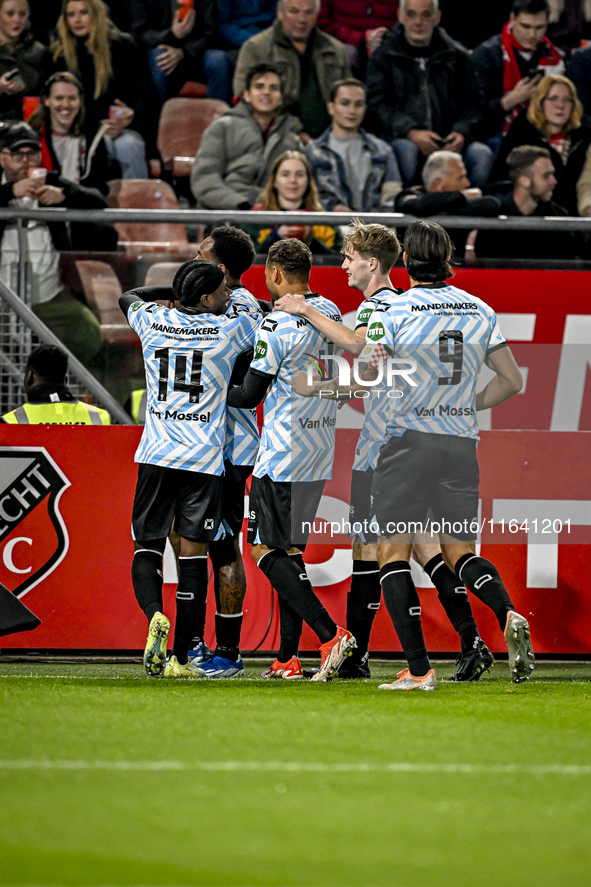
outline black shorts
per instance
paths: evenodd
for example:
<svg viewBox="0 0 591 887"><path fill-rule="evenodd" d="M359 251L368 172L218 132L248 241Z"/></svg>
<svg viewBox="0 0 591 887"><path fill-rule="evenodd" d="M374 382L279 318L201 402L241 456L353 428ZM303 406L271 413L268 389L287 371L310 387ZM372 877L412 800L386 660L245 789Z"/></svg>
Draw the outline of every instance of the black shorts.
<svg viewBox="0 0 591 887"><path fill-rule="evenodd" d="M377 523L372 520L375 512L372 508L371 491L374 469L369 468L363 471L357 470L352 471L350 503L350 518L351 530L350 537L358 537L363 543L377 543Z"/></svg>
<svg viewBox="0 0 591 887"><path fill-rule="evenodd" d="M245 513L245 493L246 481L252 472L253 466L235 465L227 460L224 464L225 472L223 479L223 490L222 515L225 529L233 536L240 534Z"/></svg>
<svg viewBox="0 0 591 887"><path fill-rule="evenodd" d="M464 541L473 541L477 535L479 472L476 454L477 441L469 438L419 432L407 429L401 437L393 437L381 448L372 486L373 510L380 528L380 535L388 536L402 534L423 532L446 535Z"/></svg>
<svg viewBox="0 0 591 887"><path fill-rule="evenodd" d="M181 537L194 542L212 542L222 533L222 507L223 477L141 463L138 467L138 477L133 505L132 524L134 540L144 542L167 538L174 521L176 531Z"/></svg>
<svg viewBox="0 0 591 887"><path fill-rule="evenodd" d="M260 478L254 477L251 484L249 507L248 542L252 544L260 543L270 548L277 548L287 550L294 546L303 551L305 549L324 489L325 481L305 482L276 482L266 475Z"/></svg>

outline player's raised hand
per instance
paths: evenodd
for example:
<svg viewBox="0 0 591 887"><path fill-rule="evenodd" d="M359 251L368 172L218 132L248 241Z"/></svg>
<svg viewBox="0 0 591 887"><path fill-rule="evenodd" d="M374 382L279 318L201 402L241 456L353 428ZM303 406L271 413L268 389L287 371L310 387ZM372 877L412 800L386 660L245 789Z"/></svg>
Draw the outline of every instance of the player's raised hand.
<svg viewBox="0 0 591 887"><path fill-rule="evenodd" d="M320 377L314 370L310 381L308 372L302 372L293 379L292 386L294 393L300 396L307 397L315 396L316 392L315 387L316 382L320 381Z"/></svg>
<svg viewBox="0 0 591 887"><path fill-rule="evenodd" d="M287 293L275 302L273 306L274 310L280 310L292 315L300 316L304 316L307 303L305 297L299 294L295 294Z"/></svg>

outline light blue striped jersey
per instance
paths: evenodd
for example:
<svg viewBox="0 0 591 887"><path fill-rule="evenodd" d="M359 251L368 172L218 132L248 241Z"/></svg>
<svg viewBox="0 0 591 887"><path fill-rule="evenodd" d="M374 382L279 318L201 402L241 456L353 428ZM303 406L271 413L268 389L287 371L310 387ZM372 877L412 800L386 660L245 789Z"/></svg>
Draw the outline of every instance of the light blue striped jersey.
<svg viewBox="0 0 591 887"><path fill-rule="evenodd" d="M227 390L236 356L254 346L258 319L248 313L232 316L206 313L190 314L154 303L139 301L130 304L127 315L129 324L139 336L142 346L147 381L147 402L145 426L135 457L137 462L216 475L223 474L223 454L226 426L226 402Z"/></svg>
<svg viewBox="0 0 591 887"><path fill-rule="evenodd" d="M331 399L301 397L292 391L292 381L311 365L316 365L319 352L342 353L306 320L280 311L272 311L260 325L254 358L250 368L275 377L264 399L264 416L260 447L253 473L257 477L268 475L274 481L315 481L331 478L334 454L337 402ZM342 322L341 314L334 303L316 294L312 294L306 298L312 306L333 320Z"/></svg>
<svg viewBox="0 0 591 887"><path fill-rule="evenodd" d="M227 407L227 422L224 452L224 460L228 460L235 465L254 465L259 444L259 435L256 410L245 409L233 407ZM230 316L236 316L242 313L248 313L262 320L262 311L256 298L242 285L232 290L232 294L225 313Z"/></svg>
<svg viewBox="0 0 591 887"><path fill-rule="evenodd" d="M356 447L353 470L363 471L375 468L380 448L383 443L389 412L389 404L383 396L384 392L378 387L371 389L370 397L364 400L365 408L365 416ZM392 288L383 288L378 290L360 304L357 312L355 328L367 327L375 310L379 308L385 310L399 297L402 291Z"/></svg>
<svg viewBox="0 0 591 887"><path fill-rule="evenodd" d="M413 287L384 310L379 308L374 311L367 333L367 344L361 358L377 364L381 361L384 372L384 391L389 408L385 439L403 434L406 429L455 436L479 438L475 407L476 386L485 357L505 344L494 311L483 301L451 285L443 283ZM388 378L388 366L399 371L392 378ZM395 358L384 359L384 345Z"/></svg>

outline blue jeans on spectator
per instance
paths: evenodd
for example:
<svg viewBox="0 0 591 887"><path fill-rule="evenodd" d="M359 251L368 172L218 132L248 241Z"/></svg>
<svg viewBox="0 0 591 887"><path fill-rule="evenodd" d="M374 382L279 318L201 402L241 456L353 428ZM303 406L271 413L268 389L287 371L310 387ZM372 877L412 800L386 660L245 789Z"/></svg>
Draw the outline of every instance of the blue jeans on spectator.
<svg viewBox="0 0 591 887"><path fill-rule="evenodd" d="M149 177L145 143L141 135L132 129L125 128L116 140L105 135L105 143L110 154L119 164L121 168L121 177L125 179L145 179Z"/></svg>
<svg viewBox="0 0 591 887"><path fill-rule="evenodd" d="M463 155L468 177L472 186L483 189L487 184L494 161L493 151L487 144L480 142L471 142L464 148ZM396 139L391 143L398 162L405 187L409 187L413 184L419 170L422 166L426 158L420 152L417 146L409 139Z"/></svg>
<svg viewBox="0 0 591 887"><path fill-rule="evenodd" d="M156 61L161 50L154 48L148 52L148 60L151 76L162 101L178 92L187 80L205 78L208 90L208 97L222 100L230 104L232 100L232 80L234 67L226 52L219 49L211 49L206 51L201 64L193 68L185 57L169 77L158 68ZM174 84L174 88L169 90L169 79Z"/></svg>

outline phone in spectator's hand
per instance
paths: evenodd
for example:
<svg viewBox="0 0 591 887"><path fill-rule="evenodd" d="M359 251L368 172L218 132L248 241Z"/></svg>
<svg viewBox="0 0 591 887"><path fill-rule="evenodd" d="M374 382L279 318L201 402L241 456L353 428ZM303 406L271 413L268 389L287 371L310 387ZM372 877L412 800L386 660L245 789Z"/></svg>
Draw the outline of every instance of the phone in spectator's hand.
<svg viewBox="0 0 591 887"><path fill-rule="evenodd" d="M538 77L542 78L545 74L545 72L544 68L539 67L530 72L530 73L526 79L532 80Z"/></svg>
<svg viewBox="0 0 591 887"><path fill-rule="evenodd" d="M178 16L180 21L185 19L190 9L192 9L194 5L194 0L177 0Z"/></svg>
<svg viewBox="0 0 591 887"><path fill-rule="evenodd" d="M9 71L5 75L5 80L10 81L19 81L24 84L19 68L15 67Z"/></svg>

